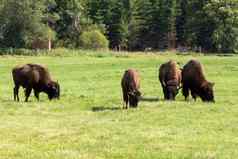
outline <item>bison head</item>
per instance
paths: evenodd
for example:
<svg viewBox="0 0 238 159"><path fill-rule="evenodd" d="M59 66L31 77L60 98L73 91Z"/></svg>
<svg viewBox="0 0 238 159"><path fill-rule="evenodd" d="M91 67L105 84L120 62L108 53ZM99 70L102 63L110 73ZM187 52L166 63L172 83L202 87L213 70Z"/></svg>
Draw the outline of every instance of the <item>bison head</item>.
<svg viewBox="0 0 238 159"><path fill-rule="evenodd" d="M210 82L206 82L206 83L202 85L202 89L201 96L202 100L206 102L215 102L214 97L213 88L215 84L215 83Z"/></svg>
<svg viewBox="0 0 238 159"><path fill-rule="evenodd" d="M138 103L141 97L141 92L137 90L130 92L129 93L129 105L132 107L137 107L138 105Z"/></svg>
<svg viewBox="0 0 238 159"><path fill-rule="evenodd" d="M60 97L60 86L58 82L57 82L51 81L53 82L48 83L47 88L47 92L49 100L56 99L54 98L59 99Z"/></svg>
<svg viewBox="0 0 238 159"><path fill-rule="evenodd" d="M170 80L172 81L168 81L165 87L166 96L165 94L165 96L167 100L175 100L175 98L178 93L180 88L178 82L173 80L174 81Z"/></svg>

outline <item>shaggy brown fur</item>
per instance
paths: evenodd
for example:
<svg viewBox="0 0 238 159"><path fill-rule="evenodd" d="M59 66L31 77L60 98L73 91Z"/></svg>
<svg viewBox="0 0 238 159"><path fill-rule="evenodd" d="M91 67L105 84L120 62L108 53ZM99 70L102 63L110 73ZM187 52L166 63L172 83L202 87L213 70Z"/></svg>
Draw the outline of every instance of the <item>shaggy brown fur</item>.
<svg viewBox="0 0 238 159"><path fill-rule="evenodd" d="M122 78L121 83L122 91L123 95L123 99L126 105L125 107L123 105L123 109L124 108L128 108L128 103L129 101L129 106L133 107L137 107L141 94L139 90L140 86L140 79L139 75L137 71L132 69L126 70Z"/></svg>
<svg viewBox="0 0 238 159"><path fill-rule="evenodd" d="M165 100L175 100L176 95L177 95L180 88L181 80L181 71L177 66L177 65L176 61L171 60L166 63L162 64L159 69L159 78L161 85L163 89L164 97Z"/></svg>
<svg viewBox="0 0 238 159"><path fill-rule="evenodd" d="M50 100L54 98L59 98L60 94L60 88L59 84L51 79L49 72L46 68L40 65L36 64L25 64L27 65L18 66L14 67L12 71L13 80L15 85L14 90L14 100L15 100L19 101L19 97L18 95L20 86L21 86L26 89L25 90L25 101L27 102L30 95L32 88L34 91L35 96L39 101L39 93L41 92L45 92Z"/></svg>
<svg viewBox="0 0 238 159"><path fill-rule="evenodd" d="M195 60L190 60L184 67L182 73L182 74L183 94L185 98L186 101L189 95L189 91L191 91L191 94L194 100L196 100L197 95L198 96L203 100L201 101L214 102L214 98L213 89L214 83L207 81L204 75L202 66L199 61Z"/></svg>

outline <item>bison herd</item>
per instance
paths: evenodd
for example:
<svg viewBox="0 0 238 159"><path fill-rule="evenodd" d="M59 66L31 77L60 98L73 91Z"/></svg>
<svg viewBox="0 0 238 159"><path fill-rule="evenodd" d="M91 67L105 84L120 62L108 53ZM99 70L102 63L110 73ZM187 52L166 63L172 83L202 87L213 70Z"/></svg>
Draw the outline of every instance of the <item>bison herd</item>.
<svg viewBox="0 0 238 159"><path fill-rule="evenodd" d="M165 100L174 100L180 89L182 89L182 93L186 100L188 100L189 92L194 100L199 96L203 102L215 102L214 98L213 89L214 83L207 81L204 74L202 66L200 62L196 60L190 60L183 68L179 68L177 61L170 60L160 66L159 71L159 79L163 92ZM25 89L25 102L27 102L33 88L35 97L39 100L39 93L42 92L47 93L49 100L56 99L60 98L60 84L52 79L48 70L48 69L43 66L36 64L24 64L26 65L17 66L12 69L12 73L14 84L15 85L13 90L14 94L14 100L19 101L19 88L22 87ZM125 71L123 76L121 80L121 84L124 104L122 108L137 107L138 103L141 98L140 85L140 77L138 71L133 69L129 69Z"/></svg>
<svg viewBox="0 0 238 159"><path fill-rule="evenodd" d="M159 71L159 79L161 86L163 90L164 98L166 100L175 100L176 95L178 94L180 89L182 88L182 93L186 100L188 100L189 92L194 100L198 97L200 97L202 101L207 102L215 102L214 98L213 89L214 83L207 81L204 74L202 66L200 62L196 60L190 60L183 68L179 68L176 61L170 60L160 66ZM123 94L123 100L126 106L122 108L137 107L139 99L141 99L141 92L139 91L140 83L140 78L137 70L129 69L124 74L121 81L121 85Z"/></svg>

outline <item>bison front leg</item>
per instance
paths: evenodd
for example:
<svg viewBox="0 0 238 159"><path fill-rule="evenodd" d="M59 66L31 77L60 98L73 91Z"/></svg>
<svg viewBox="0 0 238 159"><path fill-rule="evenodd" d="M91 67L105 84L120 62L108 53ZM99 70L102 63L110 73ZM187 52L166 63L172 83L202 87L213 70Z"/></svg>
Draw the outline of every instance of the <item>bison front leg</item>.
<svg viewBox="0 0 238 159"><path fill-rule="evenodd" d="M124 93L123 91L123 109L127 108L125 109L127 109L128 105L128 99L129 101L127 93Z"/></svg>
<svg viewBox="0 0 238 159"><path fill-rule="evenodd" d="M183 97L184 95L186 102L188 99L189 93L189 89L185 86L184 85L182 89Z"/></svg>
<svg viewBox="0 0 238 159"><path fill-rule="evenodd" d="M165 86L162 86L163 88L164 100L167 100L168 98L168 94Z"/></svg>
<svg viewBox="0 0 238 159"><path fill-rule="evenodd" d="M39 101L39 92L36 90L34 90L34 94L38 101Z"/></svg>
<svg viewBox="0 0 238 159"><path fill-rule="evenodd" d="M19 94L18 96L19 92L19 86L15 86L14 89L14 101L17 101L15 100L19 101Z"/></svg>
<svg viewBox="0 0 238 159"><path fill-rule="evenodd" d="M196 101L197 95L194 91L191 91L192 99L193 97L194 101Z"/></svg>
<svg viewBox="0 0 238 159"><path fill-rule="evenodd" d="M28 99L31 93L32 89L33 88L26 88L25 91L25 102L28 102Z"/></svg>

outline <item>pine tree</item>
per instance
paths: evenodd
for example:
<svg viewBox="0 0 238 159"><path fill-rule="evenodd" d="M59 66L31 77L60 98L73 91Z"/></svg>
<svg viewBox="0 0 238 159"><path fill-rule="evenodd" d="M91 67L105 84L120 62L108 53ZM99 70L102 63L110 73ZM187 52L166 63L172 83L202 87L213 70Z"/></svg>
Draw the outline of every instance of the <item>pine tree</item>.
<svg viewBox="0 0 238 159"><path fill-rule="evenodd" d="M176 23L176 34L177 46L187 46L187 41L186 26L188 18L187 11L188 4L188 0L177 0L177 6Z"/></svg>
<svg viewBox="0 0 238 159"><path fill-rule="evenodd" d="M139 49L143 50L147 48L163 50L163 49L167 49L171 47L175 47L176 35L175 21L176 19L176 1L172 0L167 1L159 0L138 0L137 3L137 7L135 13L136 20L137 24L137 44L133 44L136 46L134 49Z"/></svg>

